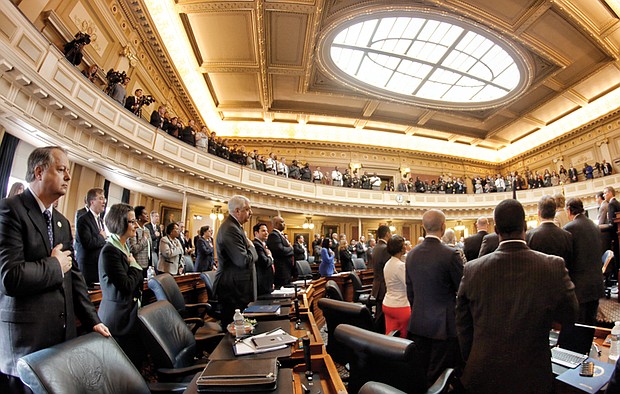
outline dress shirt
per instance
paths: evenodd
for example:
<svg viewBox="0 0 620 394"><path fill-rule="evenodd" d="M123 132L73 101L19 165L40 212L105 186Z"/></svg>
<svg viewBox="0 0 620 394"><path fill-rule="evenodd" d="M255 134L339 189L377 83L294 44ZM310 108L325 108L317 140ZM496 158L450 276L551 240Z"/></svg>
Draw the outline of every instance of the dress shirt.
<svg viewBox="0 0 620 394"><path fill-rule="evenodd" d="M405 307L410 306L407 296L406 290L406 266L405 262L393 256L392 256L385 265L384 270L384 275L387 291L383 301L383 305L394 308Z"/></svg>

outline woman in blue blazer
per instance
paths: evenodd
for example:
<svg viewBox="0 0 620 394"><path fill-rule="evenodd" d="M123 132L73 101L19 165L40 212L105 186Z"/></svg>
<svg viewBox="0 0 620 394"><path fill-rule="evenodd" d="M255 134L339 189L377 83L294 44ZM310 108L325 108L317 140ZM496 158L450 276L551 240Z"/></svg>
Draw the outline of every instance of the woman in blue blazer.
<svg viewBox="0 0 620 394"><path fill-rule="evenodd" d="M331 249L332 242L330 238L326 237L322 241L321 258L321 262L319 266L319 272L322 277L330 276L335 274L334 253Z"/></svg>

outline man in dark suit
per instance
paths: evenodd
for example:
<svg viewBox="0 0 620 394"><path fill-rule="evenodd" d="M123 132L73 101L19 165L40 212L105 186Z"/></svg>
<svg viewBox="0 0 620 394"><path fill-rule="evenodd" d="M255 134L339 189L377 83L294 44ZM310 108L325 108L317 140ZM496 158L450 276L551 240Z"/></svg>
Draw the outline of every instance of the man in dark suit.
<svg viewBox="0 0 620 394"><path fill-rule="evenodd" d="M597 312L600 298L604 295L603 275L601 269L601 257L603 252L600 248L601 243L599 230L595 224L584 215L583 202L577 198L570 198L567 202L566 206L570 222L563 228L572 234L573 246L573 261L566 264L570 277L575 286L575 291L579 306L578 322L590 325L595 325Z"/></svg>
<svg viewBox="0 0 620 394"><path fill-rule="evenodd" d="M538 214L540 225L533 229L527 231L525 239L528 246L533 250L563 258L567 267L572 264L573 256L573 236L568 232L557 226L554 222L556 207L555 198L549 195L541 197L538 203Z"/></svg>
<svg viewBox="0 0 620 394"><path fill-rule="evenodd" d="M618 272L618 261L619 255L618 238L617 234L618 230L618 225L614 222L616 217L616 213L620 211L620 204L615 197L615 190L612 186L608 186L603 189L604 199L608 202L607 207L608 212L607 223L598 225L602 232L607 232L611 238L611 249L614 253L614 265L613 272Z"/></svg>
<svg viewBox="0 0 620 394"><path fill-rule="evenodd" d="M159 109L153 111L150 118L150 124L160 129L163 129L164 117L167 109L166 106L162 105L157 108Z"/></svg>
<svg viewBox="0 0 620 394"><path fill-rule="evenodd" d="M252 214L249 198L235 194L228 202L229 216L222 222L216 237L216 248L218 259L218 268L214 282L214 290L222 307L221 325L225 327L232 322L235 309L243 311L254 298L255 286L253 282L254 264L257 258L257 253L253 243L245 235L242 225L248 221Z"/></svg>
<svg viewBox="0 0 620 394"><path fill-rule="evenodd" d="M109 337L109 331L100 321L87 293L87 287L79 270L73 259L73 242L69 221L59 212L53 208L53 203L67 192L70 166L66 152L60 147L36 148L29 156L26 177L30 187L23 193L0 201L0 308L1 312L0 325L0 392L7 393L30 392L17 377L16 363L20 357L74 338L76 334L76 316L83 326Z"/></svg>
<svg viewBox="0 0 620 394"><path fill-rule="evenodd" d="M497 249L499 245L499 238L496 233L492 233L484 236L481 244L479 253L478 257L481 257L487 254L493 253Z"/></svg>
<svg viewBox="0 0 620 394"><path fill-rule="evenodd" d="M100 215L105 209L106 200L103 189L97 188L88 190L86 198L88 205L88 212L80 217L76 224L76 236L75 245L78 265L88 286L93 287L95 282L99 282L98 265L99 256L102 249L106 242L106 233Z"/></svg>
<svg viewBox="0 0 620 394"><path fill-rule="evenodd" d="M500 239L500 245L497 251L466 264L457 299L457 327L460 346L466 363L461 380L467 390L477 393L551 393L553 389L553 376L551 368L548 334L553 321L569 325L576 318L577 304L574 288L562 259L531 250L525 243L525 214L522 206L518 201L510 199L500 202L494 210L495 229Z"/></svg>
<svg viewBox="0 0 620 394"><path fill-rule="evenodd" d="M76 211L74 222L74 225L77 224L78 219L84 214L87 212L88 212L88 204L86 196L84 199L84 207L81 208Z"/></svg>
<svg viewBox="0 0 620 394"><path fill-rule="evenodd" d="M304 242L305 241L303 235L299 234L295 236L295 241L293 246L294 252L294 259L295 261L300 260L306 260L307 262L308 255L308 251L306 246Z"/></svg>
<svg viewBox="0 0 620 394"><path fill-rule="evenodd" d="M456 295L463 272L463 261L458 251L442 243L441 239L446 229L445 216L441 210L431 209L423 214L422 223L427 235L423 241L407 254L406 263L406 278L407 296L412 309L408 329L408 337L416 342L418 362L425 371L429 385L433 383L445 369L457 367L461 365L455 322Z"/></svg>
<svg viewBox="0 0 620 394"><path fill-rule="evenodd" d="M269 234L266 223L257 223L253 228L254 237L253 241L258 257L255 263L256 269L257 295L269 294L273 291L274 275L273 259L272 254L266 243Z"/></svg>
<svg viewBox="0 0 620 394"><path fill-rule="evenodd" d="M467 262L478 258L479 253L482 242L484 236L488 234L487 230L488 228L488 219L485 217L479 217L476 223L477 233L468 237L464 240L464 244L463 251L465 255Z"/></svg>
<svg viewBox="0 0 620 394"><path fill-rule="evenodd" d="M151 237L151 243L152 247L151 254L152 252L151 260L152 264L156 267L159 260L159 245L162 235L159 229L159 219L160 221L159 213L154 210L150 212L150 221L143 226L148 230Z"/></svg>
<svg viewBox="0 0 620 394"><path fill-rule="evenodd" d="M290 283L295 272L294 251L288 240L284 236L283 232L285 228L285 222L283 218L279 216L272 217L272 221L273 230L268 236L267 245L272 254L274 261L274 266L275 270L274 277L274 283L276 290L282 286Z"/></svg>
<svg viewBox="0 0 620 394"><path fill-rule="evenodd" d="M384 327L385 322L382 310L382 303L386 293L386 287L383 269L384 269L386 263L391 257L387 250L387 242L391 237L391 232L388 225L380 225L377 230L377 240L371 254L371 263L374 273L371 294L377 300L376 304L375 321L378 332L384 332Z"/></svg>

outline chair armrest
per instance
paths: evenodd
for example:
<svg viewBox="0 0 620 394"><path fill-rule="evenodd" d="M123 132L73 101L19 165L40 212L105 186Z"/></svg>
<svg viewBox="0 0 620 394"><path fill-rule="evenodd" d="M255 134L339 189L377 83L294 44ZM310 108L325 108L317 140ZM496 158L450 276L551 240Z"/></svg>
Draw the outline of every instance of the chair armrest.
<svg viewBox="0 0 620 394"><path fill-rule="evenodd" d="M168 381L184 377L184 376L193 375L199 372L203 371L207 364L196 364L191 366L179 368L158 368L157 372L162 381Z"/></svg>
<svg viewBox="0 0 620 394"><path fill-rule="evenodd" d="M393 330L388 333L387 336L395 337L399 337L400 335L400 330L395 329L397 330Z"/></svg>
<svg viewBox="0 0 620 394"><path fill-rule="evenodd" d="M448 388L449 382L454 372L454 369L448 368L442 373L432 386L428 388L425 394L440 394L446 392Z"/></svg>
<svg viewBox="0 0 620 394"><path fill-rule="evenodd" d="M196 316L202 319L204 319L205 315L211 310L211 305L208 304L210 303L198 303L194 304L186 304L185 306L186 311L190 314L194 316Z"/></svg>
<svg viewBox="0 0 620 394"><path fill-rule="evenodd" d="M204 326L204 320L200 318L196 317L191 317L193 318L185 318L184 321L188 326L192 332L192 334L196 334L197 330L201 327Z"/></svg>

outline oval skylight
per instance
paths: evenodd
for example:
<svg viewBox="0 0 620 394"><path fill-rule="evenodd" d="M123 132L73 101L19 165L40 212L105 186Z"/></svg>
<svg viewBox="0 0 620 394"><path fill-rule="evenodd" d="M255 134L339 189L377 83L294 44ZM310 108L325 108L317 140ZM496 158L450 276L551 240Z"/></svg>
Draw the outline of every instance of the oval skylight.
<svg viewBox="0 0 620 394"><path fill-rule="evenodd" d="M426 15L416 16L392 16L379 14L379 16L365 16L361 22L347 22L345 27L334 32L329 51L332 62L338 69L359 82L353 84L363 89L369 86L427 104L440 102L458 104L496 104L512 97L515 90L524 84L523 67L518 67L514 50L506 50L510 46L490 40L488 32L460 20L454 23L444 16Z"/></svg>

